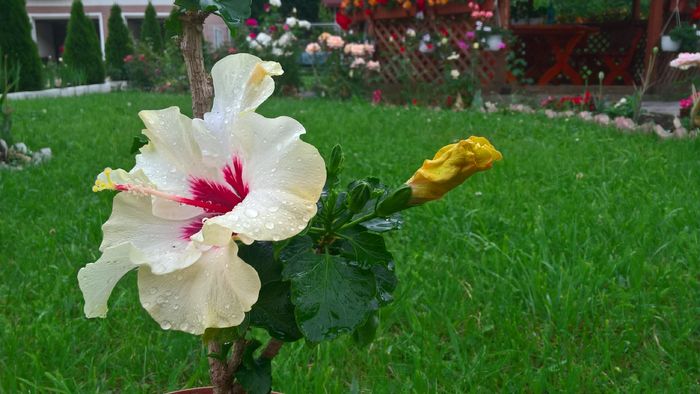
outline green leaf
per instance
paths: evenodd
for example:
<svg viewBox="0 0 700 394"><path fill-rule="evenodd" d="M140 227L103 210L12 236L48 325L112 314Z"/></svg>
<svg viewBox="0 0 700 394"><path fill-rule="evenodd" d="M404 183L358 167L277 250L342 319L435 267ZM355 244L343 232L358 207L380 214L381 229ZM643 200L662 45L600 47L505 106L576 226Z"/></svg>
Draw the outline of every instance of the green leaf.
<svg viewBox="0 0 700 394"><path fill-rule="evenodd" d="M377 264L371 267L376 280L377 292L377 300L380 307L388 304L393 301L393 293L397 285L398 281L394 271L394 262L390 261L387 265L381 264Z"/></svg>
<svg viewBox="0 0 700 394"><path fill-rule="evenodd" d="M199 0L175 0L174 4L185 10L195 11L200 10L200 4Z"/></svg>
<svg viewBox="0 0 700 394"><path fill-rule="evenodd" d="M291 281L292 300L295 306L296 319L302 332L307 339L313 342L332 339L343 333L351 332L359 325L364 322L373 310L377 288L373 272L352 264L342 256L322 255L315 254L311 248L298 249L288 253L282 252L282 258L285 264L283 271L284 278ZM311 242L299 241L306 245Z"/></svg>
<svg viewBox="0 0 700 394"><path fill-rule="evenodd" d="M377 218L361 223L360 225L365 228L369 230L377 233L381 233L400 229L403 223L403 221L400 213L396 213L384 218Z"/></svg>
<svg viewBox="0 0 700 394"><path fill-rule="evenodd" d="M222 17L224 21L231 30L235 29L242 20L249 17L251 13L251 0L176 0L175 4L184 9L191 11L201 11L215 13Z"/></svg>
<svg viewBox="0 0 700 394"><path fill-rule="evenodd" d="M274 248L272 242L255 242L250 245L239 244L239 249L238 256L257 271L258 275L263 286L268 283L276 282L281 280L282 265L274 259Z"/></svg>
<svg viewBox="0 0 700 394"><path fill-rule="evenodd" d="M383 236L381 235L369 232L363 228L355 226L341 231L338 235L343 238L342 249L343 253L348 259L356 261L364 268L368 268L378 263L385 263L391 261L393 258L391 254L387 249Z"/></svg>
<svg viewBox="0 0 700 394"><path fill-rule="evenodd" d="M250 313L252 325L266 329L271 336L280 340L290 342L295 341L303 337L303 334L300 332L295 318L294 309L291 299L290 283L278 281L268 283L262 286L258 301L254 304Z"/></svg>
<svg viewBox="0 0 700 394"><path fill-rule="evenodd" d="M132 154L139 152L140 148L147 144L149 142L148 138L144 135L142 134L138 134L140 135L134 136L131 147L130 152Z"/></svg>
<svg viewBox="0 0 700 394"><path fill-rule="evenodd" d="M270 393L272 381L271 360L264 358L254 359L254 351L262 344L258 341L252 341L246 348L243 357L241 365L235 375L238 381L249 394L265 394Z"/></svg>
<svg viewBox="0 0 700 394"><path fill-rule="evenodd" d="M236 29L238 24L244 19L249 17L251 14L251 0L201 0L202 3L212 5L208 5L206 10L217 13L224 21L231 30Z"/></svg>
<svg viewBox="0 0 700 394"><path fill-rule="evenodd" d="M366 347L375 339L377 330L379 325L379 317L377 313L373 312L364 324L360 326L354 331L352 336L354 341L361 347Z"/></svg>
<svg viewBox="0 0 700 394"><path fill-rule="evenodd" d="M291 301L290 283L281 281L282 264L274 259L274 248L271 242L255 242L250 245L240 245L238 256L254 268L257 272L262 284L258 301L254 304L250 313L251 325L266 329L271 336L284 341L294 341L299 339L303 336L297 326L294 314L294 306Z"/></svg>
<svg viewBox="0 0 700 394"><path fill-rule="evenodd" d="M214 341L222 343L232 342L244 336L250 321L246 314L246 317L241 325L233 327L221 328L207 328L204 333L202 339L205 344Z"/></svg>

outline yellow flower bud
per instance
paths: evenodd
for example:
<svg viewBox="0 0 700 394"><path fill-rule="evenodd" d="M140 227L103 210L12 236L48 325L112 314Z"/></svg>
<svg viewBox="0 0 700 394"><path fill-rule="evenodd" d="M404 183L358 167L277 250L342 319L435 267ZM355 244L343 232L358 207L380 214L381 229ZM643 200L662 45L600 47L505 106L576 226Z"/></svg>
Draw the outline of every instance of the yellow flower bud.
<svg viewBox="0 0 700 394"><path fill-rule="evenodd" d="M445 146L438 151L432 160L425 160L423 164L406 183L412 188L412 194L410 204L415 205L440 198L446 193L462 183L474 173L491 168L494 161L501 160L502 156L486 138L473 136L465 140Z"/></svg>

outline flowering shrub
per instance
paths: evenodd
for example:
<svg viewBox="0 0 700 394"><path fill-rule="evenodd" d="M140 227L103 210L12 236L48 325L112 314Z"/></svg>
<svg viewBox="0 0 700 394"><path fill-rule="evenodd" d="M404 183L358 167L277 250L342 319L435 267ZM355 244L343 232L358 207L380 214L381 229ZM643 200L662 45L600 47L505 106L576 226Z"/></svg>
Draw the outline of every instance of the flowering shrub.
<svg viewBox="0 0 700 394"><path fill-rule="evenodd" d="M130 87L147 91L172 92L182 92L187 90L189 86L186 76L185 66L178 48L173 42L168 42L162 52L158 53L152 51L148 45L140 45L137 49L137 53L125 56L124 63Z"/></svg>
<svg viewBox="0 0 700 394"><path fill-rule="evenodd" d="M352 96L368 96L377 83L381 66L380 61L374 60L375 48L373 44L366 42L346 42L344 38L339 35L334 35L324 32L318 36L316 41L308 43L305 50L310 59L315 78L315 88L320 95L341 98L348 98Z"/></svg>
<svg viewBox="0 0 700 394"><path fill-rule="evenodd" d="M301 50L297 41L299 35L309 30L311 26L310 22L298 19L293 15L282 15L280 9L281 1L274 1L263 5L264 13L260 15L258 19L248 18L240 28L235 43L239 51L254 53L259 56L279 62L285 70L285 74L277 80L283 92L295 92L301 83L298 61Z"/></svg>

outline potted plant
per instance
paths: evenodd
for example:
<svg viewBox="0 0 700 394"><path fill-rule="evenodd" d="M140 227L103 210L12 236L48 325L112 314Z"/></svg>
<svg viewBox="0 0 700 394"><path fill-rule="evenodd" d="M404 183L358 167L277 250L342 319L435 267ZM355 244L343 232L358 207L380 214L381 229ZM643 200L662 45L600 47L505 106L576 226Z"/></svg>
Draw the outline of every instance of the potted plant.
<svg viewBox="0 0 700 394"><path fill-rule="evenodd" d="M243 53L226 56L213 66L210 77L205 70L202 53L202 24L207 15L214 10L228 22L245 19L250 11L228 8L227 3L204 4L188 3L182 6L182 49L192 89L193 120L181 114L178 108L140 112L149 142L137 155L137 166L130 171L106 169L97 177L92 191L116 191L112 214L103 227L102 257L78 271L86 317L106 317L108 299L117 281L130 270L137 270L140 304L164 330L177 330L201 336L208 349L213 394L270 393L272 385L272 361L285 343L302 340L315 344L349 334L362 346L372 341L379 325L379 310L391 302L397 283L394 258L386 246L383 236L401 228L401 211L438 199L477 172L489 169L503 156L484 138L473 136L442 148L403 184L388 187L372 176L355 180L344 186L339 182L345 159L338 145L324 161L316 148L299 137L306 132L300 123L288 117L267 118L254 111L274 92L274 76L283 75L281 64Z"/></svg>

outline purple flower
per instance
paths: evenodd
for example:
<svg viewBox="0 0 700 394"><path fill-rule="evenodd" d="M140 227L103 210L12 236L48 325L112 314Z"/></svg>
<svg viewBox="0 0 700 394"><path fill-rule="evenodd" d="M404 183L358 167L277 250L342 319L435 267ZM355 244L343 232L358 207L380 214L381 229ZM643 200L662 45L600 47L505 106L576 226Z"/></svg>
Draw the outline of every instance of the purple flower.
<svg viewBox="0 0 700 394"><path fill-rule="evenodd" d="M467 33L466 31L465 37L470 40L473 40L475 37L476 36L474 31L468 31Z"/></svg>
<svg viewBox="0 0 700 394"><path fill-rule="evenodd" d="M457 43L457 45L460 49L464 51L468 50L468 45L465 41L461 40L460 39Z"/></svg>

